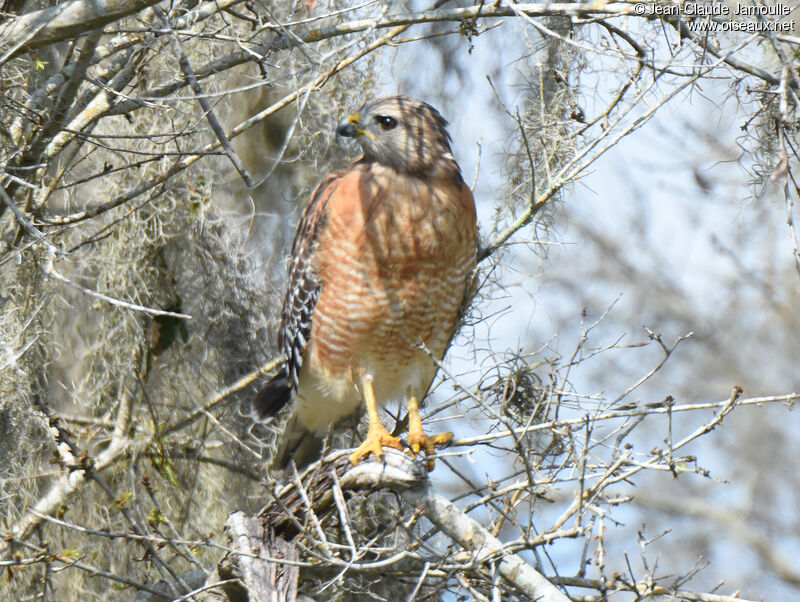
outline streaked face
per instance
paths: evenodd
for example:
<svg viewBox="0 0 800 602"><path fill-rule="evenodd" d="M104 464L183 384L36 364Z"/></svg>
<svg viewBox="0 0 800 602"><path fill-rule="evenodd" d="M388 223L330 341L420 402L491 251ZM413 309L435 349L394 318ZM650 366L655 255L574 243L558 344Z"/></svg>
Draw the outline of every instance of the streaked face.
<svg viewBox="0 0 800 602"><path fill-rule="evenodd" d="M446 130L446 122L436 110L428 104L408 97L398 96L378 99L366 104L341 123L337 129L337 134L356 139L364 151L365 158L391 167L402 173L421 174L431 169L438 159L452 159L449 136Z"/></svg>

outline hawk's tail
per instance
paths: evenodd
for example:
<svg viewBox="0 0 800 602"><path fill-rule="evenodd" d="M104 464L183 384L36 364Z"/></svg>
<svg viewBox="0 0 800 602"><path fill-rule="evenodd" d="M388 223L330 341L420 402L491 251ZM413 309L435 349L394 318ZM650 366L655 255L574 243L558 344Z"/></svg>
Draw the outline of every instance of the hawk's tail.
<svg viewBox="0 0 800 602"><path fill-rule="evenodd" d="M276 453L271 462L271 469L284 470L292 460L299 471L320 458L323 444L324 436L319 436L303 427L297 419L296 415L292 415L285 426Z"/></svg>
<svg viewBox="0 0 800 602"><path fill-rule="evenodd" d="M252 401L252 410L254 415L259 421L275 415L286 405L290 402L293 391L292 385L285 367L272 377L256 395Z"/></svg>
<svg viewBox="0 0 800 602"><path fill-rule="evenodd" d="M304 428L298 421L296 416L292 415L284 427L278 449L270 464L273 469L284 470L292 459L299 471L309 464L319 459L323 442L323 438ZM294 388L285 368L272 377L256 395L252 401L252 413L259 421L274 416L291 401L294 392Z"/></svg>

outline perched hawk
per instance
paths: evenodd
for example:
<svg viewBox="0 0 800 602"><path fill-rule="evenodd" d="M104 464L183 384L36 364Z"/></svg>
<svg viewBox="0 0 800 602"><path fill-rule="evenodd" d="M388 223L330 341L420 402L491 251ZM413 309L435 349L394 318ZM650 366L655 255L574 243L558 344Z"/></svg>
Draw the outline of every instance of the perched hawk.
<svg viewBox="0 0 800 602"><path fill-rule="evenodd" d="M370 421L366 439L350 458L352 464L371 453L382 458L382 446L404 449L400 439L389 434L380 422L377 407L391 400L408 399L409 421L408 443L414 452L433 453L434 445L451 441L452 433L427 436L422 429L418 408L438 369L419 344L423 344L437 358L442 358L449 344L476 260L477 229L474 199L452 154L445 121L432 106L411 98L399 96L377 99L346 118L337 128L338 135L357 139L364 153L342 170L331 174L316 187L296 229L278 340L286 359L282 368L253 399L254 412L262 420L293 401L295 408L272 466L283 468L292 458L300 468L319 456L322 439L329 425L356 411L363 399Z"/></svg>

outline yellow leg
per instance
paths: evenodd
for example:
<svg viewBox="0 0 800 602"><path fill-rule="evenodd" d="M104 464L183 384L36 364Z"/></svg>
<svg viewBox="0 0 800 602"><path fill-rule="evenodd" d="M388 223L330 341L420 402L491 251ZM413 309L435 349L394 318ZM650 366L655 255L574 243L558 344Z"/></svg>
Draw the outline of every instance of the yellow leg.
<svg viewBox="0 0 800 602"><path fill-rule="evenodd" d="M382 447L386 446L401 450L405 449L400 439L389 434L380 422L372 382L372 376L364 376L361 380L361 386L369 420L368 434L363 442L350 457L351 464L355 464L362 458L372 453L380 460L383 456Z"/></svg>
<svg viewBox="0 0 800 602"><path fill-rule="evenodd" d="M434 454L434 445L447 444L451 442L453 438L453 432L447 432L429 436L425 434L422 428L421 419L419 415L419 404L417 396L411 391L408 392L408 407L409 423L408 442L415 454L424 449L426 456L430 456ZM434 459L428 458L426 462L426 466L429 472L434 469Z"/></svg>

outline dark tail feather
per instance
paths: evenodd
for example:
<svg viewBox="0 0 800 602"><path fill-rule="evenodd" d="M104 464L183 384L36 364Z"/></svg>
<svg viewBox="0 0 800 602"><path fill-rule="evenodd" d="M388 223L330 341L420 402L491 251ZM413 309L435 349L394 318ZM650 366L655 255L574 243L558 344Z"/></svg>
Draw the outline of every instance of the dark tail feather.
<svg viewBox="0 0 800 602"><path fill-rule="evenodd" d="M281 370L269 380L263 388L257 393L252 402L252 410L255 417L260 420L273 416L286 405L290 402L292 396L293 390L291 383L285 370Z"/></svg>
<svg viewBox="0 0 800 602"><path fill-rule="evenodd" d="M271 469L284 470L288 465L293 460L299 472L307 466L320 458L324 437L318 436L314 433L305 429L293 414L288 421L284 428L279 446L271 463Z"/></svg>

